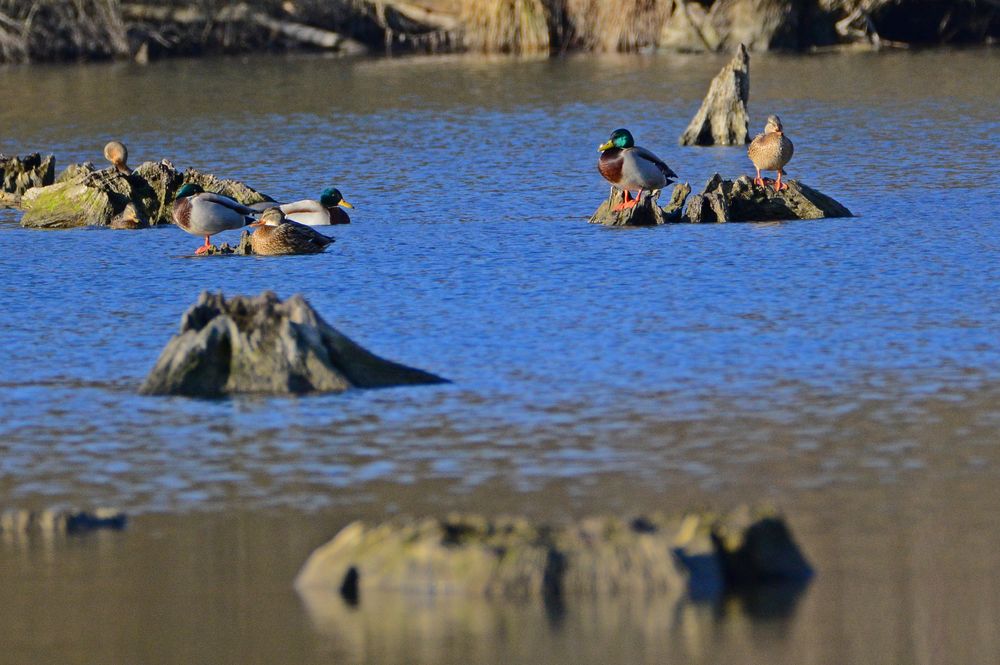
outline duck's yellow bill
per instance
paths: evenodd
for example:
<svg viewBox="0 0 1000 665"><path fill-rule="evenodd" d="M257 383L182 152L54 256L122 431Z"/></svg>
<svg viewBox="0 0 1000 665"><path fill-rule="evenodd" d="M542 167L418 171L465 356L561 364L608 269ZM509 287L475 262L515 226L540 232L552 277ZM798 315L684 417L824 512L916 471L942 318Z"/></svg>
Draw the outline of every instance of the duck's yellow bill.
<svg viewBox="0 0 1000 665"><path fill-rule="evenodd" d="M341 199L338 203L338 206L350 209L354 209L354 206L350 203L345 200Z"/></svg>
<svg viewBox="0 0 1000 665"><path fill-rule="evenodd" d="M599 152L602 152L609 149L613 147L614 143L610 140L602 144L598 147Z"/></svg>

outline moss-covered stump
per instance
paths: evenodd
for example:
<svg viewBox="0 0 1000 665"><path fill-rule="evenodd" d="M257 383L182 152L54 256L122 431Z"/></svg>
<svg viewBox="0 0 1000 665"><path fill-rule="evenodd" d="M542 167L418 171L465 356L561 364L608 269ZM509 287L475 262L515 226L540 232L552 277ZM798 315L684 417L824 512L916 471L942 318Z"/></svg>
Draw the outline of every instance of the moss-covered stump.
<svg viewBox="0 0 1000 665"><path fill-rule="evenodd" d="M643 192L638 203L633 207L617 211L613 209L624 201L624 193L616 188L612 188L608 199L602 203L591 217L589 223L610 226L652 226L681 221L683 203L692 189L685 183L678 183L673 188L670 202L664 208L658 205L659 191Z"/></svg>
<svg viewBox="0 0 1000 665"><path fill-rule="evenodd" d="M775 190L770 182L765 186L756 185L748 176L741 176L735 180L726 180L716 173L708 182L703 192L690 198L681 221L693 223L771 221L849 217L853 214L844 206L832 198L795 180L786 181L789 187L779 192Z"/></svg>
<svg viewBox="0 0 1000 665"><path fill-rule="evenodd" d="M296 294L282 303L272 291L256 297L239 296L226 300L222 294L203 292L196 303L183 315L179 333L170 340L139 391L144 394L214 397L237 393L279 394L298 394L314 392L341 392L353 387L371 388L447 382L441 377L383 359L369 352L326 323L302 296Z"/></svg>
<svg viewBox="0 0 1000 665"><path fill-rule="evenodd" d="M313 552L297 576L295 587L301 594L336 593L355 603L369 592L402 592L432 594L459 594L500 598L543 598L602 597L626 594L681 593L706 584L706 575L712 578L718 594L733 589L743 581L770 582L805 582L813 574L778 514L756 514L748 525L709 515L690 515L672 520L661 516L624 520L616 517L592 518L558 528L536 524L520 518L487 519L479 516L453 516L445 519L403 520L375 525L356 522L347 526L330 541ZM754 555L742 555L749 542L754 541ZM781 524L781 532L761 526L772 523ZM738 575L731 570L734 560L740 566ZM770 566L771 559L783 561L782 566ZM744 537L739 543L733 540L734 532ZM765 561L757 553L765 552L772 558Z"/></svg>
<svg viewBox="0 0 1000 665"><path fill-rule="evenodd" d="M266 200L266 196L238 181L221 179L192 169L180 172L167 159L159 162L145 162L127 176L111 168L95 170L92 164L72 165L62 172L55 183L45 187L36 187L26 192L20 202L25 212L21 220L22 226L40 228L71 228L81 226L111 226L113 221L127 212L126 208L130 203L134 208L132 215L138 222L134 225L120 228L134 228L171 223L172 204L177 190L186 182L198 183L207 191L218 192L246 204Z"/></svg>
<svg viewBox="0 0 1000 665"><path fill-rule="evenodd" d="M44 158L37 152L23 157L8 157L0 154L0 205L13 207L19 205L19 199L29 188L50 185L54 182L55 160L54 155L49 155Z"/></svg>

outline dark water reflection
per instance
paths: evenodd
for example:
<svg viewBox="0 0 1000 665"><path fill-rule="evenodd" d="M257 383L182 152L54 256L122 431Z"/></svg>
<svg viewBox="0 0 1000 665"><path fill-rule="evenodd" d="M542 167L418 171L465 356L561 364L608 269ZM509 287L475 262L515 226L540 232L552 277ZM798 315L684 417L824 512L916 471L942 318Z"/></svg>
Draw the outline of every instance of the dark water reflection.
<svg viewBox="0 0 1000 665"><path fill-rule="evenodd" d="M1000 96L1000 57L991 51L851 57L753 58L753 126L776 110L797 147L791 174L847 203L858 218L818 222L611 230L582 223L607 191L594 168L596 144L624 124L697 188L713 174L749 171L743 150L681 150L675 143L722 59L668 56L534 61L439 59L335 61L304 57L59 68L0 68L2 152L54 151L62 163L97 158L107 137L123 138L135 161L161 158L244 180L283 200L337 184L359 209L328 255L274 260L187 260L198 240L171 228L138 233L23 230L8 210L0 218L0 505L116 504L139 516L130 532L76 540L0 545L0 634L19 636L1 658L16 662L403 662L579 662L1000 662L996 512L1000 495L1000 342L997 100ZM538 608L453 604L416 609L404 598L351 610L334 604L309 615L289 585L306 554L351 518L460 509L527 513L547 520L604 511L636 512L763 499L783 505L820 575L790 615L766 619L743 599L717 607L663 601L664 606L576 606L556 625ZM292 399L246 398L210 402L139 397L134 392L185 310L200 291L303 293L330 322L378 353L440 373L455 381L447 386Z"/></svg>

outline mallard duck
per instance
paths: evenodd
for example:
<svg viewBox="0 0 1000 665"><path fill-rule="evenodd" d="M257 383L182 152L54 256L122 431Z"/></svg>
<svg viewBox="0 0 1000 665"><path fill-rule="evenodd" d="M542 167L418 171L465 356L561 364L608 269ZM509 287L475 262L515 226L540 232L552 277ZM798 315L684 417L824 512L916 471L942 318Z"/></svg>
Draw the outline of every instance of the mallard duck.
<svg viewBox="0 0 1000 665"><path fill-rule="evenodd" d="M769 115L763 133L756 136L748 147L748 155L755 166L757 172L754 183L764 187L765 183L761 176L761 170L775 170L777 174L774 188L777 192L788 188L787 183L782 183L783 167L789 162L793 155L794 147L791 141L784 135L781 120L777 115Z"/></svg>
<svg viewBox="0 0 1000 665"><path fill-rule="evenodd" d="M341 224L350 224L350 216L340 208L354 209L353 205L346 201L339 190L335 188L326 188L321 194L319 200L302 200L290 203L281 204L277 202L269 201L251 204L252 208L261 212L273 207L279 207L290 220L310 226L319 226Z"/></svg>
<svg viewBox="0 0 1000 665"><path fill-rule="evenodd" d="M251 246L255 254L266 255L309 254L323 252L327 246L333 243L334 239L320 233L311 227L288 219L280 208L270 208L263 212L259 220L250 225L257 228L250 237Z"/></svg>
<svg viewBox="0 0 1000 665"><path fill-rule="evenodd" d="M178 191L174 202L172 215L175 223L185 231L194 235L204 236L206 243L195 252L200 255L208 251L211 236L222 231L242 228L251 221L247 216L255 214L254 210L228 197L212 192L205 192L200 185L193 183L186 183Z"/></svg>
<svg viewBox="0 0 1000 665"><path fill-rule="evenodd" d="M110 141L105 145L103 153L104 157L114 166L116 170L126 176L131 174L131 170L127 165L128 154L126 146L122 143L117 141Z"/></svg>
<svg viewBox="0 0 1000 665"><path fill-rule="evenodd" d="M110 228L115 229L133 229L148 228L149 224L140 214L135 204L131 202L128 202L121 213L113 217L109 224Z"/></svg>
<svg viewBox="0 0 1000 665"><path fill-rule="evenodd" d="M335 188L327 188L322 192L319 200L304 200L280 205L281 210L290 220L310 226L316 226L340 224L350 224L350 218L342 208L354 209L353 205L346 201L339 190Z"/></svg>
<svg viewBox="0 0 1000 665"><path fill-rule="evenodd" d="M624 201L615 207L615 211L633 207L637 204L643 190L660 190L675 180L677 176L666 163L648 150L635 145L633 135L626 129L616 129L610 136L608 141L599 146L601 153L598 164L598 168L602 176L616 187L624 191ZM639 191L634 199L630 199L630 192L633 188Z"/></svg>

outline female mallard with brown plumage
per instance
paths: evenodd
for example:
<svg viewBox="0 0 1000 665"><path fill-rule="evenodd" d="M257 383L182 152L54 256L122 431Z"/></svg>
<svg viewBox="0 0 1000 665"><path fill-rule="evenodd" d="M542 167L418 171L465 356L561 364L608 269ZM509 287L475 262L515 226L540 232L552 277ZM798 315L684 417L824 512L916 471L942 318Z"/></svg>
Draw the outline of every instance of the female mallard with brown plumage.
<svg viewBox="0 0 1000 665"><path fill-rule="evenodd" d="M615 207L615 211L633 207L638 203L643 190L660 190L675 180L677 176L665 163L650 151L635 145L633 135L626 129L616 129L611 135L608 141L598 147L601 152L598 168L602 176L616 187L624 191L624 201ZM634 199L630 199L630 190L639 190Z"/></svg>
<svg viewBox="0 0 1000 665"><path fill-rule="evenodd" d="M748 147L748 155L755 166L757 173L754 183L764 187L765 183L761 176L761 171L773 170L777 172L777 176L774 187L777 192L788 188L787 183L782 183L783 167L789 162L793 155L794 147L792 143L783 133L783 128L780 118L775 115L770 115L765 126L764 133L755 137Z"/></svg>
<svg viewBox="0 0 1000 665"><path fill-rule="evenodd" d="M256 228L250 239L253 252L259 255L280 255L321 253L335 240L320 233L309 226L289 220L279 208L270 208L263 212L259 220L250 225Z"/></svg>
<svg viewBox="0 0 1000 665"><path fill-rule="evenodd" d="M104 157L112 164L117 171L127 176L131 174L131 170L127 165L128 154L126 146L122 143L118 141L110 141L105 145L103 153Z"/></svg>

